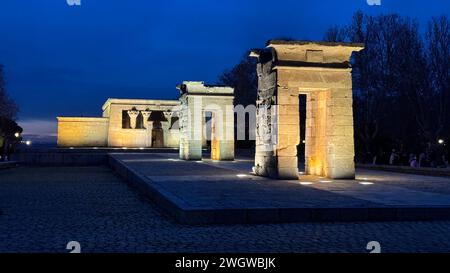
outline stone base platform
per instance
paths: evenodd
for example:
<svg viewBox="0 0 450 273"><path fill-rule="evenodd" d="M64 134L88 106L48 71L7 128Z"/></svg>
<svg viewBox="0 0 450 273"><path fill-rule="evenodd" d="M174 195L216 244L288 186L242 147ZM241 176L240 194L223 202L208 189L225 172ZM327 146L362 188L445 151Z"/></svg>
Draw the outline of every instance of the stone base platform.
<svg viewBox="0 0 450 273"><path fill-rule="evenodd" d="M8 161L2 162L4 161L0 161L0 170L3 169L8 169L13 168L18 166L18 162L14 161Z"/></svg>
<svg viewBox="0 0 450 273"><path fill-rule="evenodd" d="M180 161L176 154L165 153L139 154L109 154L109 165L129 183L137 188L177 221L184 224L221 224L309 222L360 221L393 221L450 220L450 179L424 176L399 174L378 171L358 170L356 180L330 180L318 177L302 176L300 180L283 181L254 176L250 172L254 161L242 159L231 162L214 162L209 160L197 161Z"/></svg>
<svg viewBox="0 0 450 273"><path fill-rule="evenodd" d="M168 148L147 148L143 149L133 148L98 148L88 147L86 148L24 148L17 151L17 153L13 154L13 159L23 165L40 166L85 166L106 165L108 162L108 153L178 153L178 149Z"/></svg>

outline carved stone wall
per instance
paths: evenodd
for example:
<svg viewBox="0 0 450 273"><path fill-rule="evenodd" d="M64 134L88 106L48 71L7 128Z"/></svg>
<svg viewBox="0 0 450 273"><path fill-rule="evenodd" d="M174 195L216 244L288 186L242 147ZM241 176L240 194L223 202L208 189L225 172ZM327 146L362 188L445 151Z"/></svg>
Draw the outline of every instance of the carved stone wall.
<svg viewBox="0 0 450 273"><path fill-rule="evenodd" d="M254 172L260 176L278 177L276 154L276 146L277 142L276 135L277 125L276 114L277 76L276 71L272 69L272 64L273 65L271 52L262 52L259 63L257 64L258 86L258 92L256 105L257 109L256 114L256 136L255 159L255 163Z"/></svg>
<svg viewBox="0 0 450 273"><path fill-rule="evenodd" d="M270 41L267 49L253 51L251 56L258 58L257 72L259 80L258 87L257 116L257 136L254 172L259 175L273 177L281 179L298 179L298 168L297 147L300 141L299 94L306 94L307 98L306 125L306 146L305 157L306 173L321 176L333 178L354 178L355 174L354 157L354 146L352 96L352 81L351 68L349 61L352 53L363 49L363 45L359 44L331 43L318 43L298 41Z"/></svg>

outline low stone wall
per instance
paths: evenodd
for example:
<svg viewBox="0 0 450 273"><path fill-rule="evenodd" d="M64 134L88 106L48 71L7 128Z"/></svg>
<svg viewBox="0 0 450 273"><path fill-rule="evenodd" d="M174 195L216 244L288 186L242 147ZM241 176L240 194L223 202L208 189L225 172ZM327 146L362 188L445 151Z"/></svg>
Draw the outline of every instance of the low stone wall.
<svg viewBox="0 0 450 273"><path fill-rule="evenodd" d="M399 166L381 165L359 164L357 164L357 168L361 168L373 170L384 171L413 174L421 175L434 176L439 176L450 177L450 169L448 168L414 168L406 166Z"/></svg>
<svg viewBox="0 0 450 273"><path fill-rule="evenodd" d="M108 132L108 126L109 122L107 118L70 117L58 117L58 146L61 147L103 147L107 146Z"/></svg>
<svg viewBox="0 0 450 273"><path fill-rule="evenodd" d="M18 162L14 161L8 161L6 162L0 162L0 170L4 169L8 169L16 167L18 164Z"/></svg>
<svg viewBox="0 0 450 273"><path fill-rule="evenodd" d="M106 148L102 149L84 148L73 149L57 148L49 148L45 149L26 149L17 151L13 156L12 159L24 165L43 166L83 166L108 165L108 153L148 153L150 152L155 153L177 153L178 149L126 149L128 150L120 149Z"/></svg>
<svg viewBox="0 0 450 273"><path fill-rule="evenodd" d="M51 151L37 151L21 152L14 155L13 159L25 165L42 166L84 166L107 165L107 153L103 152L99 153L83 152L58 152L55 150Z"/></svg>

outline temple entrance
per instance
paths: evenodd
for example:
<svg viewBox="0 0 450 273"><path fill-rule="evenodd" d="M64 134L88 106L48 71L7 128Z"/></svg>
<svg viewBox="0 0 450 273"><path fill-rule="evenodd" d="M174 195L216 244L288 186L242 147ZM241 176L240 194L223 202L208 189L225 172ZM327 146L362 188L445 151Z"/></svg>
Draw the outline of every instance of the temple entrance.
<svg viewBox="0 0 450 273"><path fill-rule="evenodd" d="M300 94L299 97L299 119L300 125L299 123L300 140L297 149L298 160L299 170L300 173L305 173L305 159L306 137L306 112L307 114L306 107L307 95L305 94Z"/></svg>
<svg viewBox="0 0 450 273"><path fill-rule="evenodd" d="M211 159L214 160L220 160L220 144L218 136L216 129L217 129L217 125L215 121L215 114L213 113L211 113L211 121L210 119L211 127Z"/></svg>
<svg viewBox="0 0 450 273"><path fill-rule="evenodd" d="M304 142L305 174L314 175L332 178L355 178L352 94L352 78L350 60L352 53L360 51L365 47L361 44L337 43L319 43L304 41L270 41L266 49L252 51L251 56L258 58L257 73L259 77L256 132L257 131L254 173L258 175L272 177L280 179L299 179L299 150ZM305 137L302 140L299 94L306 94Z"/></svg>
<svg viewBox="0 0 450 273"><path fill-rule="evenodd" d="M202 160L202 147L206 140L211 144L211 156L212 160L234 160L234 89L229 87L217 86L207 86L202 82L185 82L177 87L181 93L180 99L181 103L180 118L180 159L187 160ZM209 120L205 127L205 121Z"/></svg>
<svg viewBox="0 0 450 273"><path fill-rule="evenodd" d="M153 122L152 135L152 147L157 148L163 148L164 146L164 131L162 127L162 125L160 121L155 121Z"/></svg>
<svg viewBox="0 0 450 273"><path fill-rule="evenodd" d="M165 113L166 112L160 111L152 111L148 119L148 120L151 125L152 126L148 129L151 129L151 147L156 148L164 148L166 143L165 142L165 131L167 131L164 126L167 125L166 128L170 125L170 121L166 118Z"/></svg>

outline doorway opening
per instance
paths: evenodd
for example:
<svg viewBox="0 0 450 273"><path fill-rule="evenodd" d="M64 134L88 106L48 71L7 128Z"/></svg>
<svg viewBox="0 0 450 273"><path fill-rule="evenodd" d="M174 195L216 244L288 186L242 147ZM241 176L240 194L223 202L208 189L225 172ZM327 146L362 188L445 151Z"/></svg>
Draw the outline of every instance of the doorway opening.
<svg viewBox="0 0 450 273"><path fill-rule="evenodd" d="M300 94L299 97L299 130L300 138L299 144L297 147L298 164L298 168L300 173L303 174L305 173L305 162L306 140L306 118L307 112L306 108L307 100L307 95L305 94Z"/></svg>
<svg viewBox="0 0 450 273"><path fill-rule="evenodd" d="M164 130L162 124L162 122L168 122L168 121L165 117L163 112L161 111L153 111L149 117L149 121L152 122L151 139L151 147L156 148L164 148L165 143L164 142Z"/></svg>
<svg viewBox="0 0 450 273"><path fill-rule="evenodd" d="M161 121L155 121L153 122L152 135L152 147L157 148L163 148L164 146L164 132L162 126Z"/></svg>
<svg viewBox="0 0 450 273"><path fill-rule="evenodd" d="M216 114L214 112L210 111L205 111L204 120L205 120L205 124L204 128L205 132L204 136L206 140L206 144L210 153L211 157L211 160L220 160L220 144L219 139L217 133L217 123L215 118Z"/></svg>

